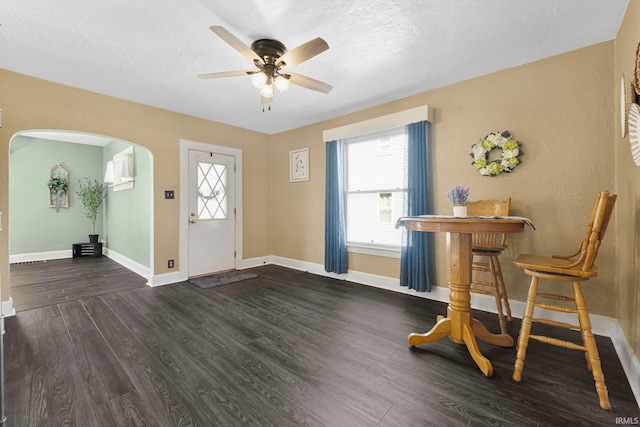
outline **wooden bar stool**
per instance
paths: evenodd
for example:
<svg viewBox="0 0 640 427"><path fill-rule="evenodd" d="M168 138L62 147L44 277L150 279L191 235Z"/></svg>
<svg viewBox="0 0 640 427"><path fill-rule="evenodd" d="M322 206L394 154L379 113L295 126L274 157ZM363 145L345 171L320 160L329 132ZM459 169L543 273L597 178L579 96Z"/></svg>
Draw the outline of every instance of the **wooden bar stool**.
<svg viewBox="0 0 640 427"><path fill-rule="evenodd" d="M506 334L506 324L504 312L506 311L506 317L510 322L512 319L510 307L499 260L499 256L506 247L506 233L473 233L472 238L472 247L473 261L472 265L473 275L470 291L476 293L488 295L493 294L495 298L497 311L501 333ZM467 215L472 216L509 216L511 200L509 196L505 201L497 200L484 200L472 202L467 205ZM487 280L487 273L490 280Z"/></svg>
<svg viewBox="0 0 640 427"><path fill-rule="evenodd" d="M592 372L601 407L607 410L611 409L595 339L591 329L590 320L580 283L598 275L594 262L607 227L617 196L609 196L608 191L602 191L598 195L585 236L578 250L573 255L552 257L529 254L519 255L515 262L518 267L523 268L525 273L532 277L518 342L518 347L513 376L514 381L520 382L529 339L534 339L544 343L585 352L587 367ZM530 334L532 322L536 322L580 331L583 341L582 345L550 337ZM559 282L572 282L573 298L561 295L537 292L539 278ZM579 326L542 318L533 318L534 307L566 313L577 314ZM575 309L566 305L536 303L536 298L575 303Z"/></svg>

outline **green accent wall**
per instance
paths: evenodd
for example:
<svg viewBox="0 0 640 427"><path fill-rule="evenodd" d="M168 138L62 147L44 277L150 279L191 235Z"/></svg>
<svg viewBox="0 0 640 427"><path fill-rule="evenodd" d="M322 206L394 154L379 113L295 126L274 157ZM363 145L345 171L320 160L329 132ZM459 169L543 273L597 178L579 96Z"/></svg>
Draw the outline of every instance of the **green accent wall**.
<svg viewBox="0 0 640 427"><path fill-rule="evenodd" d="M148 150L134 144L116 140L104 146L104 163L102 170L106 168L107 161L112 159L115 154L133 145L134 155L134 188L114 192L114 187L109 187L105 208L106 215L104 233L107 247L111 250L149 268L151 256L150 251L151 246L152 208L153 187L152 178L152 157Z"/></svg>
<svg viewBox="0 0 640 427"><path fill-rule="evenodd" d="M103 151L102 147L17 136L12 141L10 149L9 180L9 212L10 218L9 241L11 255L66 250L70 250L73 243L87 242L91 229L91 222L85 215L84 207L75 193L80 179L87 177L102 180ZM49 191L47 185L50 169L57 164L61 164L69 172L69 208L60 208L57 213L55 207L49 207ZM103 217L100 211L96 223L96 231L102 230Z"/></svg>
<svg viewBox="0 0 640 427"><path fill-rule="evenodd" d="M84 207L75 192L81 179L88 177L102 182L107 161L112 159L113 155L129 147L134 146L134 188L115 192L110 186L107 197L98 213L96 228L105 247L145 267L150 267L153 217L153 184L152 180L153 162L150 152L145 148L120 140L114 140L104 147L35 138L17 135L11 142L9 169L9 235L10 255L22 255L66 250L70 252L73 243L89 242L88 236L91 232L91 222L85 215ZM49 206L49 194L47 184L51 167L59 163L68 170L69 176L69 207L57 210Z"/></svg>

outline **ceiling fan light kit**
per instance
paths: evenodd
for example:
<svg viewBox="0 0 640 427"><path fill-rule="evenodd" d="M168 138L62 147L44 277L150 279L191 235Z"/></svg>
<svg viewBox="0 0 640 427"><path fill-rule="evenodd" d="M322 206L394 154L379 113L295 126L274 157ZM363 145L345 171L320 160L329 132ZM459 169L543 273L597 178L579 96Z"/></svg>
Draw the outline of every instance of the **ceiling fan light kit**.
<svg viewBox="0 0 640 427"><path fill-rule="evenodd" d="M278 89L281 93L285 92L289 87L289 81L286 77L282 76L277 76L275 80L275 84Z"/></svg>
<svg viewBox="0 0 640 427"><path fill-rule="evenodd" d="M252 84L259 89L264 113L266 105L267 110L271 109L271 103L274 93L274 85L282 93L288 89L290 84L294 84L309 89L329 94L333 86L303 75L286 72L282 71L289 67L297 65L329 49L328 44L321 38L314 39L289 51L284 44L276 40L268 39L260 39L253 42L249 47L224 28L220 26L213 26L209 28L217 35L235 49L253 62L258 71L233 71L201 74L197 76L202 79L208 79L239 76L251 76Z"/></svg>
<svg viewBox="0 0 640 427"><path fill-rule="evenodd" d="M261 89L263 88L267 81L267 77L266 74L262 73L254 73L252 76L252 83L256 88Z"/></svg>

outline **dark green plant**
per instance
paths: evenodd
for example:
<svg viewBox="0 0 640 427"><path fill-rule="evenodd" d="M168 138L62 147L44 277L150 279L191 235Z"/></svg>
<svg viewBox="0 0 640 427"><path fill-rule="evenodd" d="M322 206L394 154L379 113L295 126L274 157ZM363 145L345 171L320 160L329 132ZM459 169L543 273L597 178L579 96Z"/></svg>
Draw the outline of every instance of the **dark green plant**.
<svg viewBox="0 0 640 427"><path fill-rule="evenodd" d="M62 195L67 191L68 187L66 179L61 177L53 177L48 181L47 185L55 199L56 211L57 212L59 211L60 199Z"/></svg>
<svg viewBox="0 0 640 427"><path fill-rule="evenodd" d="M99 207L106 196L108 187L104 184L95 179L86 178L80 180L78 189L76 193L80 198L85 208L85 214L92 222L92 235L96 234L95 226Z"/></svg>

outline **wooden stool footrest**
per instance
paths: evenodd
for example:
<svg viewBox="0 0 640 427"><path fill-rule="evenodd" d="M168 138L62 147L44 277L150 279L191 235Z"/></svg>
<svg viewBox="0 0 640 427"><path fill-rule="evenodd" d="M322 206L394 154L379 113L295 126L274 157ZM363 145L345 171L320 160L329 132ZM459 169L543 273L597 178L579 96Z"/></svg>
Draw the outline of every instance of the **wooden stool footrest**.
<svg viewBox="0 0 640 427"><path fill-rule="evenodd" d="M494 294L492 293L494 292L490 292L482 289L473 288L469 288L470 292L486 295Z"/></svg>
<svg viewBox="0 0 640 427"><path fill-rule="evenodd" d="M485 286L494 287L493 283L491 282L479 280L475 280L475 278L471 283L476 285L480 285Z"/></svg>
<svg viewBox="0 0 640 427"><path fill-rule="evenodd" d="M561 295L545 293L538 293L537 296L540 297L548 299L552 299L556 300L565 301L575 302L574 298Z"/></svg>
<svg viewBox="0 0 640 427"><path fill-rule="evenodd" d="M533 323L534 322L555 326L562 327L568 329L576 330L580 330L580 326L570 324L553 320L548 319L536 318L532 318Z"/></svg>
<svg viewBox="0 0 640 427"><path fill-rule="evenodd" d="M534 335L530 335L529 338L545 343L553 345L560 347L571 349L585 351L586 353L587 349L585 346L578 345L574 343L554 338L543 336Z"/></svg>
<svg viewBox="0 0 640 427"><path fill-rule="evenodd" d="M473 262L472 265L472 269L476 271L489 271L489 263L483 262Z"/></svg>
<svg viewBox="0 0 640 427"><path fill-rule="evenodd" d="M535 306L543 309L561 312L565 313L569 313L578 314L578 310L573 308L560 306L551 304L540 304L536 303Z"/></svg>

